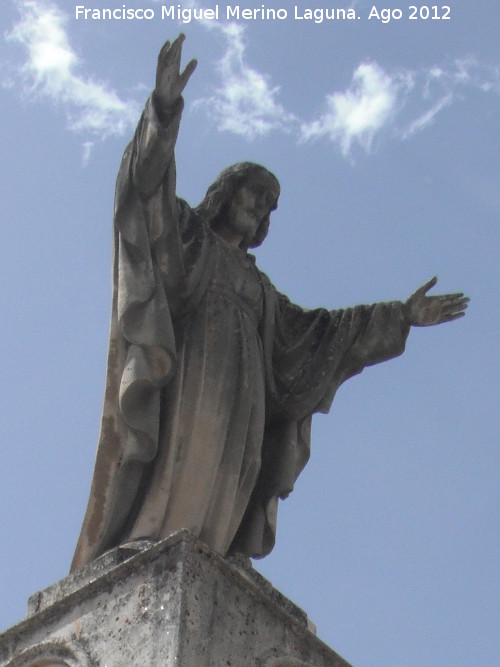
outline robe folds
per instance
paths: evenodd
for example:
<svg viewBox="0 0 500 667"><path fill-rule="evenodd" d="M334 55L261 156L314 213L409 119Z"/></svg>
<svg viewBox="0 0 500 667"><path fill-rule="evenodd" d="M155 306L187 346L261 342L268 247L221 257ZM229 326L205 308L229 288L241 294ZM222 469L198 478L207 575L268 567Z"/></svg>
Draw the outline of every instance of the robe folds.
<svg viewBox="0 0 500 667"><path fill-rule="evenodd" d="M182 110L182 102L167 121L159 119L150 98L131 143L125 151L117 180L114 222L113 296L105 396L99 441L89 502L72 566L72 571L120 543L143 538L158 540L186 528L223 555L234 551L261 558L274 547L278 502L292 491L295 481L309 458L311 415L328 411L339 385L365 367L402 354L409 328L403 317L400 301L331 311L301 309L276 290L247 252L225 243L189 205L176 197L174 149Z"/></svg>

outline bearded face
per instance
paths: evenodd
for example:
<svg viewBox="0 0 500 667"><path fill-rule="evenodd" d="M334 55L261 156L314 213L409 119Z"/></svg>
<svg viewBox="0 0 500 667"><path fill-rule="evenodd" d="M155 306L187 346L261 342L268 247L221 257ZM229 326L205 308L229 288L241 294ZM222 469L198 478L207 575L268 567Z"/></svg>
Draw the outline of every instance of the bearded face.
<svg viewBox="0 0 500 667"><path fill-rule="evenodd" d="M274 175L265 168L255 163L246 162L233 165L224 170L209 188L204 199L195 210L218 233L226 239L241 237L241 248L258 247L266 237L269 226L270 212L276 209L280 190L279 182Z"/></svg>

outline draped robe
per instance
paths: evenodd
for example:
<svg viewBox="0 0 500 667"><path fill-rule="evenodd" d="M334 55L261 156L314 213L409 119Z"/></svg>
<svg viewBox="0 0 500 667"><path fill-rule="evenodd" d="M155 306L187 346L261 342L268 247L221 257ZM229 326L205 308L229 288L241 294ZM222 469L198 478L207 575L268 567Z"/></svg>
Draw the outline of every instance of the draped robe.
<svg viewBox="0 0 500 667"><path fill-rule="evenodd" d="M157 540L186 528L224 556L231 551L261 558L274 547L278 501L292 492L294 483L309 458L311 415L328 411L338 386L367 366L402 354L409 329L398 301L331 311L301 309L276 290L246 251L227 244L188 204L176 197L174 149L182 110L182 102L167 122L159 119L150 98L131 143L125 151L117 180L114 223L113 299L104 408L89 503L72 565L73 571L110 548L127 541L144 538Z"/></svg>

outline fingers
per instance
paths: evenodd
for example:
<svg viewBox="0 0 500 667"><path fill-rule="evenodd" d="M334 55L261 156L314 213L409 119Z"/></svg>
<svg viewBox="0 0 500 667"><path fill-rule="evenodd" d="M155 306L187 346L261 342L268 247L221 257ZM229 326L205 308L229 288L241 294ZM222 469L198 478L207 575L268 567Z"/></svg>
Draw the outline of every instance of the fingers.
<svg viewBox="0 0 500 667"><path fill-rule="evenodd" d="M462 293L455 293L457 294L443 295L437 295L429 298L435 299L439 299L442 304L447 305L445 304L460 303L466 304L470 301L469 297L465 297Z"/></svg>
<svg viewBox="0 0 500 667"><path fill-rule="evenodd" d="M183 90L192 74L196 68L197 64L198 64L196 59L194 59L189 62L184 71L180 76L181 91Z"/></svg>
<svg viewBox="0 0 500 667"><path fill-rule="evenodd" d="M444 298L440 297L441 309L443 313L447 313L457 311L465 310L467 307L469 302L469 298L467 297Z"/></svg>
<svg viewBox="0 0 500 667"><path fill-rule="evenodd" d="M442 323L450 321L463 317L468 306L469 298L467 297L460 297L458 298L453 298L446 301L441 301L441 311L439 319L439 323Z"/></svg>
<svg viewBox="0 0 500 667"><path fill-rule="evenodd" d="M171 65L177 64L177 69L179 69L182 50L182 45L185 39L185 35L181 32L172 44L168 39L163 46L158 56L158 71L160 72Z"/></svg>
<svg viewBox="0 0 500 667"><path fill-rule="evenodd" d="M461 291L460 293L453 293L440 295L436 295L436 296L432 298L438 298L442 300L448 300L465 298L468 302L468 297L464 297L464 295Z"/></svg>
<svg viewBox="0 0 500 667"><path fill-rule="evenodd" d="M417 291L421 293L426 294L430 289L436 285L437 281L438 280L436 276L434 276L420 288Z"/></svg>
<svg viewBox="0 0 500 667"><path fill-rule="evenodd" d="M454 320L464 316L470 299L461 293L435 296L424 296L424 290L430 289L435 279L427 283L411 297L409 301L410 305L409 310L407 307L407 318L410 324L414 326L430 326Z"/></svg>
<svg viewBox="0 0 500 667"><path fill-rule="evenodd" d="M180 63L182 51L182 46L186 36L182 33L180 33L173 43L170 50L171 51L172 61L176 63L178 69L180 69Z"/></svg>
<svg viewBox="0 0 500 667"><path fill-rule="evenodd" d="M448 322L464 317L465 313L464 312L460 312L458 313L450 314L442 317L439 322L440 323L444 323Z"/></svg>
<svg viewBox="0 0 500 667"><path fill-rule="evenodd" d="M164 61L171 46L171 41L167 40L161 49L158 56L158 65L160 66L163 62Z"/></svg>
<svg viewBox="0 0 500 667"><path fill-rule="evenodd" d="M170 41L166 41L159 53L158 58L156 74L156 86L158 89L161 79L161 75L164 70L171 44Z"/></svg>
<svg viewBox="0 0 500 667"><path fill-rule="evenodd" d="M414 293L412 293L408 300L409 302L422 297L437 283L437 277L434 277L428 281L423 285L417 289Z"/></svg>
<svg viewBox="0 0 500 667"><path fill-rule="evenodd" d="M173 107L182 93L189 79L197 65L197 61L192 59L181 74L180 68L182 52L182 46L185 39L185 35L181 33L171 44L168 40L159 52L156 79L155 97L160 108L167 109Z"/></svg>

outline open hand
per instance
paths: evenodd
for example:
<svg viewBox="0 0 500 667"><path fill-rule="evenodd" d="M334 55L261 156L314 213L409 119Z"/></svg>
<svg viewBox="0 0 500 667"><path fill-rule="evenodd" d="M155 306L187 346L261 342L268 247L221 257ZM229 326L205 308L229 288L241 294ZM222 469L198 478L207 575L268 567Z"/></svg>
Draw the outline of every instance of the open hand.
<svg viewBox="0 0 500 667"><path fill-rule="evenodd" d="M167 113L174 108L183 91L190 77L197 65L197 61L192 59L181 74L180 67L182 48L185 36L181 33L172 44L168 40L164 45L159 53L156 77L156 87L154 93L155 102L160 113Z"/></svg>
<svg viewBox="0 0 500 667"><path fill-rule="evenodd" d="M435 276L412 294L406 302L404 308L405 317L410 325L415 326L431 326L454 320L463 317L469 301L469 297L464 297L463 293L458 293L433 296L426 296L427 292L437 283L437 278Z"/></svg>

